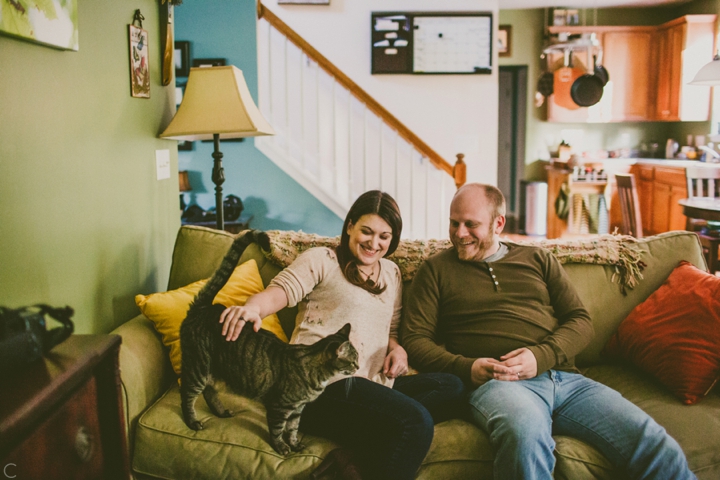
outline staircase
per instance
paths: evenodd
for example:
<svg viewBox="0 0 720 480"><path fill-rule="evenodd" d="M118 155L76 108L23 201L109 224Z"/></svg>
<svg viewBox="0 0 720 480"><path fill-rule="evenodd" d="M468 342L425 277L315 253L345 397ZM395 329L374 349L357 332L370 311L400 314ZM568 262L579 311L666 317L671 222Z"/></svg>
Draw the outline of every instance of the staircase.
<svg viewBox="0 0 720 480"><path fill-rule="evenodd" d="M258 3L258 43L259 105L262 113L275 130L277 135L255 138L255 146L289 175L343 219L354 200L364 191L378 189L390 193L399 204L403 217L403 237L411 239L447 238L449 205L456 188L465 182L465 166L459 153L456 165L450 165L370 96L264 6Z"/></svg>

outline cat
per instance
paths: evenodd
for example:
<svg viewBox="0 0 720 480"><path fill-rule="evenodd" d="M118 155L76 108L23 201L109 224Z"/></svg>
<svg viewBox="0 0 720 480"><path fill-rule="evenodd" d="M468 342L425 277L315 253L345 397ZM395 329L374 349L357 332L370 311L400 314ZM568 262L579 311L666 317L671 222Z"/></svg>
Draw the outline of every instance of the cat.
<svg viewBox="0 0 720 480"><path fill-rule="evenodd" d="M215 379L223 380L232 391L249 398L261 400L265 404L272 446L278 453L285 455L305 448L298 440L298 427L301 414L306 404L316 399L324 390L329 380L337 374L351 375L358 370L358 353L349 340L351 325L347 323L335 333L311 345L292 345L284 343L273 334L265 330L254 331L252 322L246 323L236 341L225 341L219 319L226 306L211 304L217 293L226 284L246 247L253 242L258 243L265 251L269 250L269 237L263 232L251 230L236 238L217 271L195 297L181 326L180 335L182 354L181 387L181 401L183 418L189 429L200 430L203 426L196 416L195 403L198 396L202 393L212 413L224 419L234 414L224 407L213 384Z"/></svg>

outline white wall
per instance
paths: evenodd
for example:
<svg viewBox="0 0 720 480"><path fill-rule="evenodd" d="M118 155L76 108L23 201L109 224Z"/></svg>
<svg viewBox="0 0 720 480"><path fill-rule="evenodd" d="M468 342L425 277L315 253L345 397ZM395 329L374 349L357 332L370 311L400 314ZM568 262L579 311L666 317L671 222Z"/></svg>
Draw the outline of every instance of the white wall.
<svg viewBox="0 0 720 480"><path fill-rule="evenodd" d="M497 128L498 121L497 52L493 52L493 75L371 75L371 24L371 11L489 11L494 13L493 26L496 32L499 0L395 0L331 0L330 6L298 5L278 5L276 0L266 0L262 3L280 18L386 108L395 116L449 162L454 163L456 153L464 153L468 169L468 181L497 184Z"/></svg>

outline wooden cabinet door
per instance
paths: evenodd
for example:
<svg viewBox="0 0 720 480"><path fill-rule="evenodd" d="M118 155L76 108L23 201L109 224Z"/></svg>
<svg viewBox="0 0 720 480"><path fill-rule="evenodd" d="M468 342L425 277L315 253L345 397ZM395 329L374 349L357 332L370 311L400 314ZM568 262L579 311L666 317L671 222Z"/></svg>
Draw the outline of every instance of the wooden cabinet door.
<svg viewBox="0 0 720 480"><path fill-rule="evenodd" d="M670 222L670 207L672 199L672 186L665 184L656 182L653 187L653 203L652 226L652 233L655 234L668 231Z"/></svg>
<svg viewBox="0 0 720 480"><path fill-rule="evenodd" d="M686 224L686 218L683 212L682 206L678 202L678 201L687 197L686 186L685 188L676 186L671 186L670 209L669 230L685 230Z"/></svg>
<svg viewBox="0 0 720 480"><path fill-rule="evenodd" d="M668 121L679 120L679 98L681 75L683 29L684 25L677 26L660 29L656 35L657 53L656 62L658 74L657 81L656 119Z"/></svg>
<svg viewBox="0 0 720 480"><path fill-rule="evenodd" d="M654 65L651 53L655 36L651 31L607 31L603 37L603 47L604 55L603 64L609 73L609 84L605 89L603 98L601 102L604 106L610 104L611 117L610 121L614 122L651 120L653 113L653 103L651 99L651 81L654 77Z"/></svg>

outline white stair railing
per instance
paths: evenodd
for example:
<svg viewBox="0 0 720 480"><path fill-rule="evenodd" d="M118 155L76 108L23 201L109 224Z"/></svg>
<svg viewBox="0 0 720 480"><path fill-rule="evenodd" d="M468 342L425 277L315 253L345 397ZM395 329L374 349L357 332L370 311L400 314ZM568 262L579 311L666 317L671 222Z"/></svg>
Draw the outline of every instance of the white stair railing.
<svg viewBox="0 0 720 480"><path fill-rule="evenodd" d="M344 218L353 201L363 192L374 189L386 191L397 200L403 216L403 237L420 239L447 238L449 204L456 189L456 183L464 184L464 166L461 155L455 168L448 164L387 112L393 124L376 113L387 113L363 91L334 67L328 68L326 60L296 36L286 25L260 5L262 17L258 24L259 105L263 114L276 131L276 135L255 138L257 148L340 217ZM308 55L308 50L315 58L319 58L323 65Z"/></svg>

